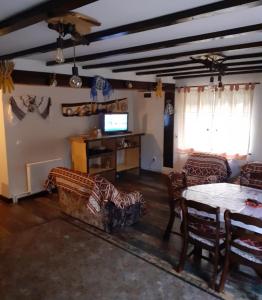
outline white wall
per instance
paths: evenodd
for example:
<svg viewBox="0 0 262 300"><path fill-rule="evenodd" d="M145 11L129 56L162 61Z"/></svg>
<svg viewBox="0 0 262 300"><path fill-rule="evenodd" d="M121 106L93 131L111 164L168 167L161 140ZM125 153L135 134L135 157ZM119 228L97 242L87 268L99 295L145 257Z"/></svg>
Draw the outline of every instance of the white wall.
<svg viewBox="0 0 262 300"><path fill-rule="evenodd" d="M8 118L8 101L11 95L5 95L3 99L6 145L8 156L9 188L8 196L5 192L5 196L10 197L14 195L20 195L27 192L26 169L26 163L41 161L62 157L66 166L70 166L71 161L70 154L70 147L68 137L74 135L83 134L95 126L98 126L98 116L80 117L63 117L61 113L61 103L83 102L90 101L90 89L82 89L62 88L58 87L54 88L43 86L15 85L15 91L11 94L16 97L23 95L49 96L53 99L49 117L45 120L40 117L37 113L28 113L22 121L17 121L15 125L11 124ZM135 91L123 90L115 90L111 98L119 98L128 97L130 110L132 111L132 101ZM130 128L132 131L133 125L133 119L131 113L130 120Z"/></svg>
<svg viewBox="0 0 262 300"><path fill-rule="evenodd" d="M141 164L143 169L157 171L161 172L163 164L163 137L164 129L163 125L164 119L163 120L164 104L164 96L161 98L155 96L155 93L152 93L152 98L144 98L144 93L138 91L134 101L134 129L144 132L146 135L142 137L142 160ZM157 158L155 162L152 161L153 157Z"/></svg>
<svg viewBox="0 0 262 300"><path fill-rule="evenodd" d="M251 154L248 160L257 160L262 161L262 124L261 120L262 112L262 84L258 84L255 88L253 102L252 116L251 133L251 137L250 150ZM237 83L262 82L262 74L244 74L242 75L237 75L223 76L223 84L232 83ZM209 77L204 77L200 78L182 79L176 81L176 87L183 86L198 85L205 84L209 84Z"/></svg>

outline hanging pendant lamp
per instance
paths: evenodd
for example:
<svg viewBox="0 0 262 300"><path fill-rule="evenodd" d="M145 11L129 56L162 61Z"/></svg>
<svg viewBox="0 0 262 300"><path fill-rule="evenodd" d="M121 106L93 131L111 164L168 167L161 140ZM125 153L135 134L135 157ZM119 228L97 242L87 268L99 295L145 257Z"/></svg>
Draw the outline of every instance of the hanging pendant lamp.
<svg viewBox="0 0 262 300"><path fill-rule="evenodd" d="M72 68L72 76L69 81L69 85L73 88L81 88L82 86L82 79L79 77L78 68L75 63L75 44L74 46L74 64Z"/></svg>
<svg viewBox="0 0 262 300"><path fill-rule="evenodd" d="M59 37L57 39L57 47L55 55L55 61L59 64L65 63L64 62L65 60L63 52L63 40L60 34Z"/></svg>

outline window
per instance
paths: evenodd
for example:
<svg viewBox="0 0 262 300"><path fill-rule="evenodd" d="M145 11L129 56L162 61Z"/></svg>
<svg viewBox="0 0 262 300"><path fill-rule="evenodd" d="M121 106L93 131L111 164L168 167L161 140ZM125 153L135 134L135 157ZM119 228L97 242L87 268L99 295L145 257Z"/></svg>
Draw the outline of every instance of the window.
<svg viewBox="0 0 262 300"><path fill-rule="evenodd" d="M178 127L178 149L185 152L194 150L222 154L229 156L247 155L249 151L250 125L253 94L254 86L236 85L231 85L223 87L223 90L212 90L208 88L187 88L177 91L176 104Z"/></svg>

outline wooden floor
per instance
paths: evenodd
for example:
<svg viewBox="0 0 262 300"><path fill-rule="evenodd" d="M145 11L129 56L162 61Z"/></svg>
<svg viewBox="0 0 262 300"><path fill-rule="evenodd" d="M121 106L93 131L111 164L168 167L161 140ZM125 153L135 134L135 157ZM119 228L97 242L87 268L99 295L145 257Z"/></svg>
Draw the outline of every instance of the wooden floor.
<svg viewBox="0 0 262 300"><path fill-rule="evenodd" d="M20 200L18 204L7 203L7 202L0 200L0 239L14 233L18 233L22 231L57 218L67 218L67 216L62 213L59 208L57 194L50 195L49 194L39 197L32 197ZM163 201L167 208L167 192L165 189L165 179L163 175L151 173L145 173L140 176L138 181L138 176L128 176L122 175L116 183L117 186L123 190L128 191L132 191L135 189L152 196L153 197L157 197ZM163 220L165 224L168 220Z"/></svg>
<svg viewBox="0 0 262 300"><path fill-rule="evenodd" d="M143 172L140 176L129 174L122 174L115 184L119 188L124 191L132 191L137 190L141 192L146 200L148 213L141 219L141 221L133 226L114 232L115 236L142 251L167 262L173 265L177 265L181 246L181 238L172 234L168 243L163 241L163 235L169 218L168 197L166 183L166 179L164 175L147 172ZM0 239L4 238L12 234L16 234L31 228L53 220L61 218L70 221L70 218L61 212L58 205L58 199L56 194L48 195L41 197L37 197L20 200L18 204L12 204L0 201ZM233 295L238 295L238 299L259 299L257 297L262 291L259 287L258 279L252 270L246 270L233 272L229 278L227 287ZM209 279L211 267L204 260L200 267L190 262L185 267L187 272L201 278L205 281ZM180 224L177 221L175 230L178 230Z"/></svg>

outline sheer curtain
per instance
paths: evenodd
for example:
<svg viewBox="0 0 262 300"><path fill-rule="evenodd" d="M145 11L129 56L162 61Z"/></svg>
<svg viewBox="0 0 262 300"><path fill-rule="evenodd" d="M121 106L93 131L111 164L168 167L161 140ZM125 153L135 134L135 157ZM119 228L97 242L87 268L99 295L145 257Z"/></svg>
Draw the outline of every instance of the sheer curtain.
<svg viewBox="0 0 262 300"><path fill-rule="evenodd" d="M221 90L212 90L208 87L190 88L185 88L177 91L176 96L177 127L178 147L180 152L201 151L222 154L229 157L242 156L248 155L249 149L249 142L252 104L254 87L249 85L231 85L225 87Z"/></svg>

